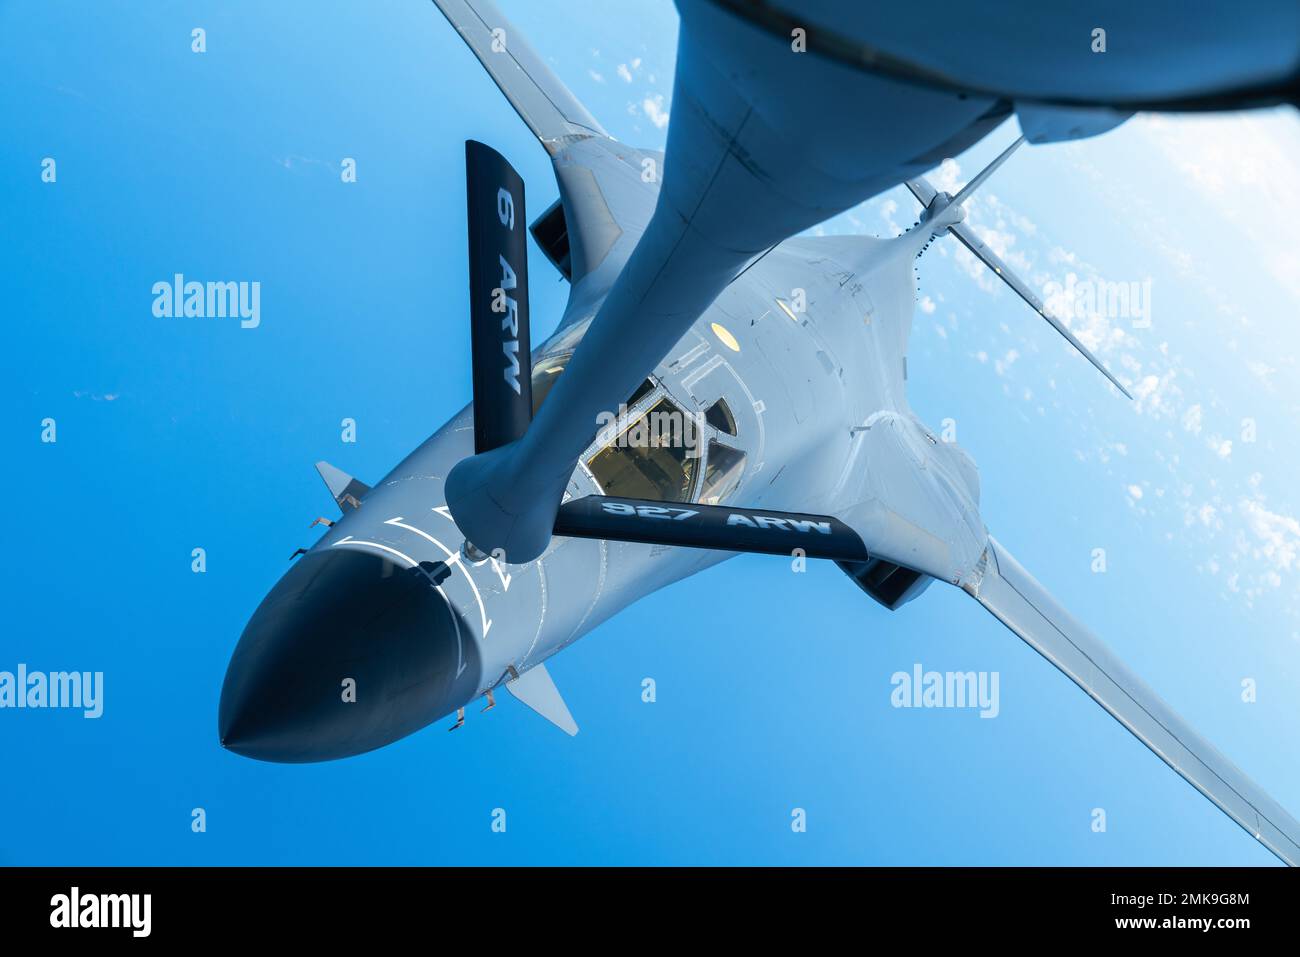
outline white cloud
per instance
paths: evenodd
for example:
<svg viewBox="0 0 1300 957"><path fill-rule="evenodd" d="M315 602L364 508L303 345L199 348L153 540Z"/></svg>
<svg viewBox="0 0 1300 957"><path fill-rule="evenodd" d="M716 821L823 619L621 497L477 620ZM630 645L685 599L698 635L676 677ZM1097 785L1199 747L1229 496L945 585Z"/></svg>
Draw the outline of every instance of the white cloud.
<svg viewBox="0 0 1300 957"><path fill-rule="evenodd" d="M1163 153L1173 169L1183 172L1186 184L1196 191L1201 202L1242 232L1275 280L1300 300L1300 165L1295 148L1300 141L1300 129L1293 116L1279 116L1261 112L1182 118L1175 122L1163 117L1143 116L1134 125ZM1243 196L1255 196L1268 207L1268 216L1260 216L1257 205L1242 201Z"/></svg>
<svg viewBox="0 0 1300 957"><path fill-rule="evenodd" d="M642 108L646 115L657 128L662 129L667 127L669 120L669 112L663 106L663 94L656 94L643 99Z"/></svg>
<svg viewBox="0 0 1300 957"><path fill-rule="evenodd" d="M927 178L936 189L942 192L947 192L955 195L965 183L960 179L961 173L960 165L953 159L945 159L937 169L931 172Z"/></svg>
<svg viewBox="0 0 1300 957"><path fill-rule="evenodd" d="M1134 383L1131 390L1134 395L1137 411L1156 419L1177 414L1181 391L1175 382L1177 374L1172 368L1159 375L1147 375Z"/></svg>
<svg viewBox="0 0 1300 957"><path fill-rule="evenodd" d="M1224 439L1217 435L1212 435L1207 440L1208 447L1217 455L1221 458L1226 459L1231 456L1233 445L1232 441Z"/></svg>
<svg viewBox="0 0 1300 957"><path fill-rule="evenodd" d="M1297 555L1300 555L1300 521L1293 517L1273 512L1264 507L1258 499L1244 499L1240 502L1239 510L1258 542L1254 550L1258 555L1270 563L1275 570L1290 571L1296 563Z"/></svg>
<svg viewBox="0 0 1300 957"><path fill-rule="evenodd" d="M1272 385L1270 378L1277 370L1261 361L1249 361L1247 365L1248 370L1255 376L1267 385Z"/></svg>
<svg viewBox="0 0 1300 957"><path fill-rule="evenodd" d="M899 208L898 204L894 199L890 198L881 202L879 211L882 219L886 222L890 229L892 235L896 236L900 235L905 231L903 226L895 221L894 216Z"/></svg>

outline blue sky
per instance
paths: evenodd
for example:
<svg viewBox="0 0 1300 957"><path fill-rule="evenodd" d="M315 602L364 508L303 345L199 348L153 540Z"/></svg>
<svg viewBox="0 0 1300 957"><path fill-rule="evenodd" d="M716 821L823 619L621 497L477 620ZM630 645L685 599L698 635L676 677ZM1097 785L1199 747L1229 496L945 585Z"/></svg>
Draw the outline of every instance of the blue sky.
<svg viewBox="0 0 1300 957"><path fill-rule="evenodd" d="M534 215L556 197L548 160L432 4L411 2L115 4L93 19L76 3L0 7L4 192L5 422L11 490L4 580L12 621L0 636L0 669L103 670L106 712L96 721L65 711L1 711L0 863L1269 864L1274 859L961 592L937 586L896 614L879 609L829 564L795 576L783 560L742 557L636 604L551 662L583 732L571 740L510 701L451 737L437 726L362 758L300 768L249 762L217 747L216 708L226 662L245 621L330 502L311 465L322 457L366 480L380 477L469 398L462 141L473 137L498 147L524 175ZM1300 295L1300 122L1282 111L1243 117L1136 120L1097 140L1022 150L973 200L970 221L1030 281L1151 281L1152 327L1084 315L1075 330L1133 385L1129 404L949 240L926 253L909 363L912 404L931 425L948 418L982 470L982 512L993 534L1197 727L1295 814L1300 808L1296 735L1300 651L1297 330ZM671 107L676 14L668 2L501 5L615 137L661 148ZM262 283L261 324L154 318L150 288L175 274ZM1001 714L891 708L891 674L913 667L999 672ZM896 189L819 228L885 236L916 218L911 196ZM534 338L554 328L568 289L532 248ZM931 178L955 187L1015 138L1011 123ZM358 443L340 443L342 418L358 422ZM58 443L39 442L43 418L57 420ZM207 573L190 572L192 548L207 549ZM339 182L344 157L357 160L358 182ZM192 28L207 30L207 53L190 52ZM656 678L658 701L641 702L642 678ZM190 831L194 807L207 811L207 833ZM794 807L807 810L807 833L791 832ZM495 807L508 811L506 834L490 830ZM43 158L56 159L57 182L41 182ZM1093 549L1106 549L1107 573L1091 572ZM1256 681L1258 701L1241 701L1242 679Z"/></svg>

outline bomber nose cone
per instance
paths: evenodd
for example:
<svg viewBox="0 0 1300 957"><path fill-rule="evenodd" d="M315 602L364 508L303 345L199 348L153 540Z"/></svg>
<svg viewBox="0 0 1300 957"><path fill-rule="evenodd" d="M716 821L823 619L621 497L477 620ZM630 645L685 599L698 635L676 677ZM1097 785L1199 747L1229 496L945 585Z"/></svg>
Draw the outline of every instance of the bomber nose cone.
<svg viewBox="0 0 1300 957"><path fill-rule="evenodd" d="M219 735L223 746L244 756L279 762L312 762L354 755L380 747L414 731L465 703L477 687L479 667L469 629L434 584L442 578L439 565L405 568L375 554L352 549L336 548L303 556L263 600L246 627L229 664L220 700Z"/></svg>

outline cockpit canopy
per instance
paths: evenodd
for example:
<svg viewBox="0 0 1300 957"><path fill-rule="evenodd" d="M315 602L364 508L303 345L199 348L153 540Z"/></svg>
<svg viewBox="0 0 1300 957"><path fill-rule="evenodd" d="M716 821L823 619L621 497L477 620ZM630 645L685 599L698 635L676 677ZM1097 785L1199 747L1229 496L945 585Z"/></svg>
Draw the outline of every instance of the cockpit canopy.
<svg viewBox="0 0 1300 957"><path fill-rule="evenodd" d="M738 488L745 472L746 453L735 445L737 422L725 398L720 398L702 411L689 412L652 376L642 382L619 411L602 423L595 441L580 461L604 494L657 501L721 503ZM532 378L533 411L535 416L573 354L562 353L534 362Z"/></svg>

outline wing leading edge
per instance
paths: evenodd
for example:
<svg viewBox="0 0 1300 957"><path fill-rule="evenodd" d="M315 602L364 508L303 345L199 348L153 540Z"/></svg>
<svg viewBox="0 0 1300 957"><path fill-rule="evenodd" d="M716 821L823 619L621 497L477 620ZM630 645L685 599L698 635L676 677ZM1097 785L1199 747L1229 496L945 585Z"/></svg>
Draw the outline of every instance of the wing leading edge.
<svg viewBox="0 0 1300 957"><path fill-rule="evenodd" d="M1023 135L962 188L955 197L940 193L922 177L904 181L906 186L924 207L922 222L930 222L936 236L946 231L955 236L966 248L986 265L1043 318L1085 358L1128 398L1133 400L1133 395L1119 380L1069 329L1063 322L1048 311L1044 303L1022 279L965 224L962 203L1006 161L1026 139Z"/></svg>
<svg viewBox="0 0 1300 957"><path fill-rule="evenodd" d="M980 582L965 589L1007 627L1070 678L1160 758L1289 866L1300 866L1300 823L1185 721L1097 638L1064 608L1005 549L990 536L987 567Z"/></svg>
<svg viewBox="0 0 1300 957"><path fill-rule="evenodd" d="M489 0L434 0L435 4L467 44L522 119L549 151L554 152L560 140L574 136L608 136L605 130L535 52L525 39Z"/></svg>

